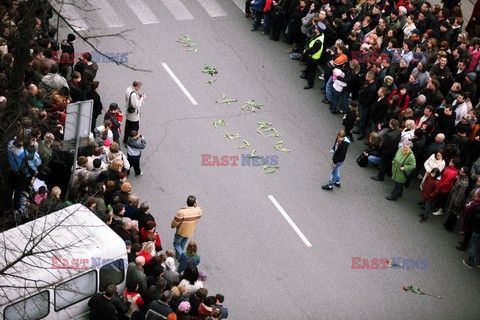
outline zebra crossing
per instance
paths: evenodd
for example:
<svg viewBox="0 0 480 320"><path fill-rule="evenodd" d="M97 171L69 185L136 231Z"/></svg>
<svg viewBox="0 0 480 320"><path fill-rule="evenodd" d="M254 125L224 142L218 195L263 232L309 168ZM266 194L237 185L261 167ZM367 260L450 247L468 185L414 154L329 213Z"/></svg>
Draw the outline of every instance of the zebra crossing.
<svg viewBox="0 0 480 320"><path fill-rule="evenodd" d="M123 18L121 13L128 9L130 15L135 16L141 23L146 25L159 23L164 20L166 13L178 21L186 21L196 19L192 13L196 6L201 6L208 15L213 18L228 16L226 9L227 1L233 1L239 8L243 10L244 0L162 0L158 1L148 0L97 0L93 2L89 2L84 0L70 0L59 2L53 1L52 3L56 8L65 17L75 30L80 31L84 31L96 27L99 23L108 29L123 27L132 23L131 19L127 19L124 14Z"/></svg>

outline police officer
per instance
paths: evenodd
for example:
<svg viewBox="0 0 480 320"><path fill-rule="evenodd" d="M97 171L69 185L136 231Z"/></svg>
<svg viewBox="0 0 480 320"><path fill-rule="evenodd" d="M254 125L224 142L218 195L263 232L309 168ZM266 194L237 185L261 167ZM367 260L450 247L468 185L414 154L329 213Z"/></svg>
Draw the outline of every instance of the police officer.
<svg viewBox="0 0 480 320"><path fill-rule="evenodd" d="M307 57L307 66L305 71L305 75L301 78L305 78L308 82L307 86L304 87L305 91L313 87L316 75L316 69L320 58L322 54L325 37L323 32L326 28L325 24L318 22L315 30L315 34L309 39L307 47L304 51L304 53Z"/></svg>

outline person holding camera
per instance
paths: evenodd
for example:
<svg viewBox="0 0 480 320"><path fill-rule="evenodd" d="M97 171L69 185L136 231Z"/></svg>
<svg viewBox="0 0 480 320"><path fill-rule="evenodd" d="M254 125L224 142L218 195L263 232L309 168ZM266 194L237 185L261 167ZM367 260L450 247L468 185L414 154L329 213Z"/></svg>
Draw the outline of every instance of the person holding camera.
<svg viewBox="0 0 480 320"><path fill-rule="evenodd" d="M140 168L141 150L146 147L146 142L142 135L139 134L136 130L132 130L126 144L127 148L127 159L130 164L134 169L136 177L141 176L143 173Z"/></svg>
<svg viewBox="0 0 480 320"><path fill-rule="evenodd" d="M134 80L132 86L127 89L125 94L126 102L126 108L127 112L123 142L126 144L132 130L139 131L139 124L141 107L146 99L146 94L140 94L139 92L144 84L138 80Z"/></svg>

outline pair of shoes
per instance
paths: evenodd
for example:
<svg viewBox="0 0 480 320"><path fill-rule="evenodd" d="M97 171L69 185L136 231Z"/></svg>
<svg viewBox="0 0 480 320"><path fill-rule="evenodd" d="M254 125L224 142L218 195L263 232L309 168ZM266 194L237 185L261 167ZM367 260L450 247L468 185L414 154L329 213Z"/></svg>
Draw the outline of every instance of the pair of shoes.
<svg viewBox="0 0 480 320"><path fill-rule="evenodd" d="M439 210L432 213L433 215L438 216L442 216L444 213L443 209L440 208Z"/></svg>
<svg viewBox="0 0 480 320"><path fill-rule="evenodd" d="M303 75L298 76L303 79L307 79L307 77L306 76L302 74Z"/></svg>
<svg viewBox="0 0 480 320"><path fill-rule="evenodd" d="M421 201L417 203L419 204L417 205L421 205L421 206L425 205L425 201Z"/></svg>
<svg viewBox="0 0 480 320"><path fill-rule="evenodd" d="M245 13L245 18L249 18L251 14L252 13Z"/></svg>
<svg viewBox="0 0 480 320"><path fill-rule="evenodd" d="M307 90L313 88L313 84L312 86L310 85L308 85L304 87L304 90Z"/></svg>
<svg viewBox="0 0 480 320"><path fill-rule="evenodd" d="M136 173L135 177L139 177L143 175L145 173L141 172L139 172L141 173L137 175Z"/></svg>
<svg viewBox="0 0 480 320"><path fill-rule="evenodd" d="M333 185L339 188L341 188L341 183L336 183Z"/></svg>
<svg viewBox="0 0 480 320"><path fill-rule="evenodd" d="M352 133L355 134L360 134L360 131L358 130L353 130Z"/></svg>
<svg viewBox="0 0 480 320"><path fill-rule="evenodd" d="M419 222L422 223L424 223L428 220L426 218L422 217Z"/></svg>
<svg viewBox="0 0 480 320"><path fill-rule="evenodd" d="M468 267L468 268L473 269L473 266L470 266L468 263L467 259L465 257L463 260L463 264Z"/></svg>
<svg viewBox="0 0 480 320"><path fill-rule="evenodd" d="M381 178L377 176L372 176L370 177L372 180L379 181L384 181L384 178Z"/></svg>
<svg viewBox="0 0 480 320"><path fill-rule="evenodd" d="M387 196L386 199L392 201L396 201L397 199L397 198L391 195L389 196Z"/></svg>
<svg viewBox="0 0 480 320"><path fill-rule="evenodd" d="M331 191L333 190L333 187L327 184L327 185L322 186L323 191L324 190Z"/></svg>
<svg viewBox="0 0 480 320"><path fill-rule="evenodd" d="M466 250L466 247L462 246L463 245L459 245L455 247L457 250L464 251Z"/></svg>
<svg viewBox="0 0 480 320"><path fill-rule="evenodd" d="M334 111L329 111L333 114L339 114L340 112L336 110Z"/></svg>
<svg viewBox="0 0 480 320"><path fill-rule="evenodd" d="M326 99L322 99L322 102L328 104L330 104L330 101L329 100L325 98Z"/></svg>
<svg viewBox="0 0 480 320"><path fill-rule="evenodd" d="M358 139L359 141L364 139L366 137L363 135L359 135L361 136L357 137L357 141Z"/></svg>

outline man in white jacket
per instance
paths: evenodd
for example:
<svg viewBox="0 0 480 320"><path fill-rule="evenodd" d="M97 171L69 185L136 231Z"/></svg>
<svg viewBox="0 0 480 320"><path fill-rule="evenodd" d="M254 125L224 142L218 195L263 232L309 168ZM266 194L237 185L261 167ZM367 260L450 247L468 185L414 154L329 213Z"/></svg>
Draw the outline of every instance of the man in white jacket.
<svg viewBox="0 0 480 320"><path fill-rule="evenodd" d="M126 119L123 142L126 144L132 130L139 131L139 124L141 108L146 98L146 94L140 94L139 91L144 84L140 81L135 79L131 87L127 88L125 95L126 103Z"/></svg>

